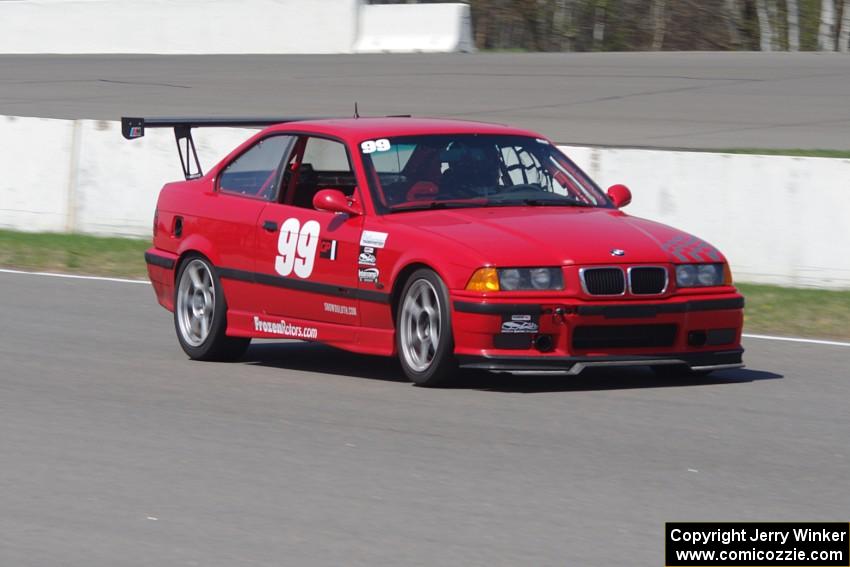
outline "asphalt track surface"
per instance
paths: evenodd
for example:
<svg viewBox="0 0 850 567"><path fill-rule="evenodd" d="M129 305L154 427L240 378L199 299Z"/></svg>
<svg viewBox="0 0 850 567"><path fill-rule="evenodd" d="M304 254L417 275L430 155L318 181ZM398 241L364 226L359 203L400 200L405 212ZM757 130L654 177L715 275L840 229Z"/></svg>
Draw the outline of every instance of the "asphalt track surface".
<svg viewBox="0 0 850 567"><path fill-rule="evenodd" d="M663 565L663 522L695 520L846 520L850 504L850 410L850 348L755 340L747 341L747 369L718 372L710 378L658 380L649 371L594 372L577 378L493 375L471 379L453 389L421 389L402 381L394 363L298 342L253 344L244 362L230 364L190 362L178 348L168 313L157 305L149 285L0 273L0 564L13 566L294 565Z"/></svg>
<svg viewBox="0 0 850 567"><path fill-rule="evenodd" d="M352 115L355 100L364 115L409 113L420 116L444 116L508 123L537 130L560 143L697 148L799 148L850 149L850 56L837 53L658 53L510 54L485 53L444 55L130 56L0 55L0 114L65 118L116 119L123 115L272 115Z"/></svg>

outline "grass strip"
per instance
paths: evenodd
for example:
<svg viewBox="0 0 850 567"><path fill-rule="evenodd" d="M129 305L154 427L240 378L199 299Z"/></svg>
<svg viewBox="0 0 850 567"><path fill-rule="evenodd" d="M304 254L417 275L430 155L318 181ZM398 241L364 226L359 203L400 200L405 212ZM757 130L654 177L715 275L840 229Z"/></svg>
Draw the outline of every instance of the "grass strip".
<svg viewBox="0 0 850 567"><path fill-rule="evenodd" d="M132 278L147 278L143 254L151 243L146 239L113 238L73 234L39 233L28 233L0 230L0 266L33 271L45 271ZM788 288L774 286L739 283L737 285L746 298L745 332L844 340L850 339L850 290L840 291Z"/></svg>
<svg viewBox="0 0 850 567"><path fill-rule="evenodd" d="M724 149L698 150L713 153L748 154L757 155L770 155L800 157L822 157L827 158L850 159L850 150L807 149L777 149L755 148L728 148Z"/></svg>
<svg viewBox="0 0 850 567"><path fill-rule="evenodd" d="M833 291L829 290L789 288L776 286L740 283L735 284L746 298L745 319L745 332L804 337L845 340L850 338L850 290Z"/></svg>
<svg viewBox="0 0 850 567"><path fill-rule="evenodd" d="M45 233L28 233L4 230L0 230L0 266L33 271L50 271L91 275L132 278L145 278L147 274L144 259L144 252L150 245L150 241L146 239L103 237L75 234Z"/></svg>

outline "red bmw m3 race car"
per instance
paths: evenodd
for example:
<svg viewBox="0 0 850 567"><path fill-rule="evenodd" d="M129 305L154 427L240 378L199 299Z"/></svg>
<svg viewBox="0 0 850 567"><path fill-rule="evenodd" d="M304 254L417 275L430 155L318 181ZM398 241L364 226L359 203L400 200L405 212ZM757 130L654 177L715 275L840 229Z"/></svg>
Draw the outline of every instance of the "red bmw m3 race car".
<svg viewBox="0 0 850 567"><path fill-rule="evenodd" d="M622 213L632 196L626 186L616 185L604 192L551 142L536 133L504 126L464 121L391 117L338 119L163 119L123 118L122 129L126 139L140 138L151 127L174 127L186 180L166 184L158 197L151 246L145 257L158 302L173 313L178 341L190 358L205 360L238 359L253 338L280 338L316 341L354 352L398 357L405 374L418 385L444 384L459 367L503 371L559 370L574 375L591 366L649 366L659 371L702 372L742 366L741 335L744 299L733 286L726 258L708 243L677 229ZM265 127L203 175L192 138L193 127Z"/></svg>

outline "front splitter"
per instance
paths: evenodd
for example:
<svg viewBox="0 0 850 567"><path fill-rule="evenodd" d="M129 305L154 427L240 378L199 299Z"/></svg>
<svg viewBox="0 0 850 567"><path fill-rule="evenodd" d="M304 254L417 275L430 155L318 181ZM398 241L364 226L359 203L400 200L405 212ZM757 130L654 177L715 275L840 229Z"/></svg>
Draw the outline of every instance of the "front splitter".
<svg viewBox="0 0 850 567"><path fill-rule="evenodd" d="M691 370L703 372L743 367L742 357L744 349L691 353L669 353L654 355L582 356L558 357L550 356L469 356L465 355L458 358L459 364L462 368L509 372L542 371L560 371L570 375L577 375L587 368L596 367L665 366L688 366Z"/></svg>

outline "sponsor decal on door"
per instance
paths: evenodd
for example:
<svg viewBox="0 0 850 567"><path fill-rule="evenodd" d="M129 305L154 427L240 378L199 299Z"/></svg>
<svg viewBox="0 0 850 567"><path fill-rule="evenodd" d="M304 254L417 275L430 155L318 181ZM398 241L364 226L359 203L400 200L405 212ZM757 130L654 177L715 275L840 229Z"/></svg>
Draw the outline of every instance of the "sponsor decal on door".
<svg viewBox="0 0 850 567"><path fill-rule="evenodd" d="M378 279L379 275L379 270L375 268L362 268L358 270L358 277L360 282L367 283L376 283Z"/></svg>
<svg viewBox="0 0 850 567"><path fill-rule="evenodd" d="M319 256L324 259L335 260L337 255L337 240L322 239L320 245L319 252Z"/></svg>
<svg viewBox="0 0 850 567"><path fill-rule="evenodd" d="M376 266L377 251L374 247L366 246L361 246L358 258L358 264L364 266Z"/></svg>
<svg viewBox="0 0 850 567"><path fill-rule="evenodd" d="M364 230L361 235L360 246L367 246L375 248L384 248L389 233Z"/></svg>

